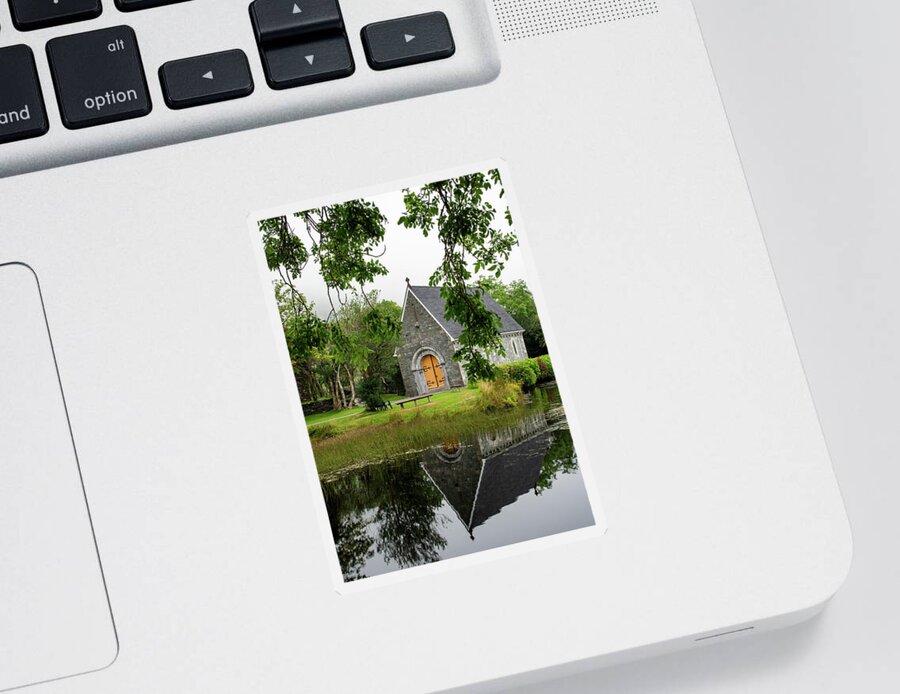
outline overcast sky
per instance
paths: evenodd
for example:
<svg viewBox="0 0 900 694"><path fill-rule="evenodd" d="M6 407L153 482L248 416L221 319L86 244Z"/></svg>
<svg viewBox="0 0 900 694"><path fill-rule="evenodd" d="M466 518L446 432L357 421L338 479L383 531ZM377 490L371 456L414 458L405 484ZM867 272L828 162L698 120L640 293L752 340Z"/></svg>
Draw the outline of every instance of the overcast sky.
<svg viewBox="0 0 900 694"><path fill-rule="evenodd" d="M380 259L388 271L388 275L378 278L365 289L379 289L380 298L393 300L402 306L405 287L405 278L409 278L412 285L427 285L430 276L440 263L442 256L442 247L434 234L426 238L420 231L400 226L397 221L404 212L403 193L398 191L365 199L376 204L387 219L385 239L386 252ZM311 260L298 284L298 289L315 302L317 313L323 318L328 315L330 308L325 284L322 280L317 265ZM501 278L505 282L525 278L521 247L516 246L511 254ZM491 189L486 198L498 211L496 225L507 228L503 213L506 208L505 202ZM293 210L286 211L288 221L297 232L303 232L301 219L293 217Z"/></svg>

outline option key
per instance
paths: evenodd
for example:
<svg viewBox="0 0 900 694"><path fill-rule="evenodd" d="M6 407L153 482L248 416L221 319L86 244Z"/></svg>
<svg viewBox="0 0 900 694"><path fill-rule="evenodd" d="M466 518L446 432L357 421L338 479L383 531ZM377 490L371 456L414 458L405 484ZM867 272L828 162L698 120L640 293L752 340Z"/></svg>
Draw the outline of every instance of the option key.
<svg viewBox="0 0 900 694"><path fill-rule="evenodd" d="M47 43L47 52L63 123L69 129L83 128L148 115L152 107L136 38L132 29L127 26L119 26L53 39Z"/></svg>

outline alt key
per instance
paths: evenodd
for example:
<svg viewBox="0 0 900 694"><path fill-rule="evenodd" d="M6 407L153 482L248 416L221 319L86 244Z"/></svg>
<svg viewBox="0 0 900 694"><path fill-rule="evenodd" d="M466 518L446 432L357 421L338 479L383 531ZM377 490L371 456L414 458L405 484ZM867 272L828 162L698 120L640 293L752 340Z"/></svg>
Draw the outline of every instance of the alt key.
<svg viewBox="0 0 900 694"><path fill-rule="evenodd" d="M79 34L58 37L50 40L46 48L63 124L70 129L84 128L144 116L150 113L152 107L136 37L129 26L117 26Z"/></svg>

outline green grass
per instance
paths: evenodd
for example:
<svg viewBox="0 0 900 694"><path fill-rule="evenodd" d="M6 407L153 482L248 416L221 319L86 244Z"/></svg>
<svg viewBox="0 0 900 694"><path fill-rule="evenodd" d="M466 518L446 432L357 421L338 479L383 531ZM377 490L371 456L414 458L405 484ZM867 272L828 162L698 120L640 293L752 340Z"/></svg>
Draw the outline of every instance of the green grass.
<svg viewBox="0 0 900 694"><path fill-rule="evenodd" d="M365 413L365 407L356 407L343 410L334 410L316 414L305 417L305 421L308 428L327 422L333 419L345 419ZM406 397L398 394L384 394L384 399L392 402Z"/></svg>
<svg viewBox="0 0 900 694"><path fill-rule="evenodd" d="M406 404L403 409L395 407L377 412L368 412L362 407L316 414L305 418L306 425L315 439L315 428L326 424L330 434L341 434L360 427L385 424L389 422L407 421L419 416L451 415L469 409L477 396L477 390L472 387L438 393L432 396L431 403L424 400ZM405 398L404 395L385 395L385 399L393 402Z"/></svg>
<svg viewBox="0 0 900 694"><path fill-rule="evenodd" d="M442 443L455 444L478 433L492 431L518 424L526 415L543 406L536 404L521 404L512 408L487 414L478 407L478 390L473 388L439 394L429 406L402 410L396 408L385 413L372 413L368 419L359 419L356 424L339 431L328 429L327 436L311 437L316 465L320 476L326 479L345 469L376 463ZM346 420L331 422L335 426Z"/></svg>
<svg viewBox="0 0 900 694"><path fill-rule="evenodd" d="M362 407L313 415L306 418L319 477L326 479L346 469L377 463L443 443L457 443L478 433L493 431L516 424L537 408L546 410L546 403L520 401L518 405L489 412L483 411L484 400L477 385L434 394L430 403L424 400L377 412L368 412ZM405 396L387 394L386 399L395 401Z"/></svg>

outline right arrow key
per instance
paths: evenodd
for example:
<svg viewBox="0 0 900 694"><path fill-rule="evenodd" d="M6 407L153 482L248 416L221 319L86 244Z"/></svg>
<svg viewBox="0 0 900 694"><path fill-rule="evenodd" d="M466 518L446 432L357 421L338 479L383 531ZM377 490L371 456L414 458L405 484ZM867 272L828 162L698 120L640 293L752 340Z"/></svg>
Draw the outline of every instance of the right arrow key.
<svg viewBox="0 0 900 694"><path fill-rule="evenodd" d="M452 57L455 52L455 46L447 17L441 11L390 20L367 25L362 29L361 36L368 63L373 70L384 70Z"/></svg>

